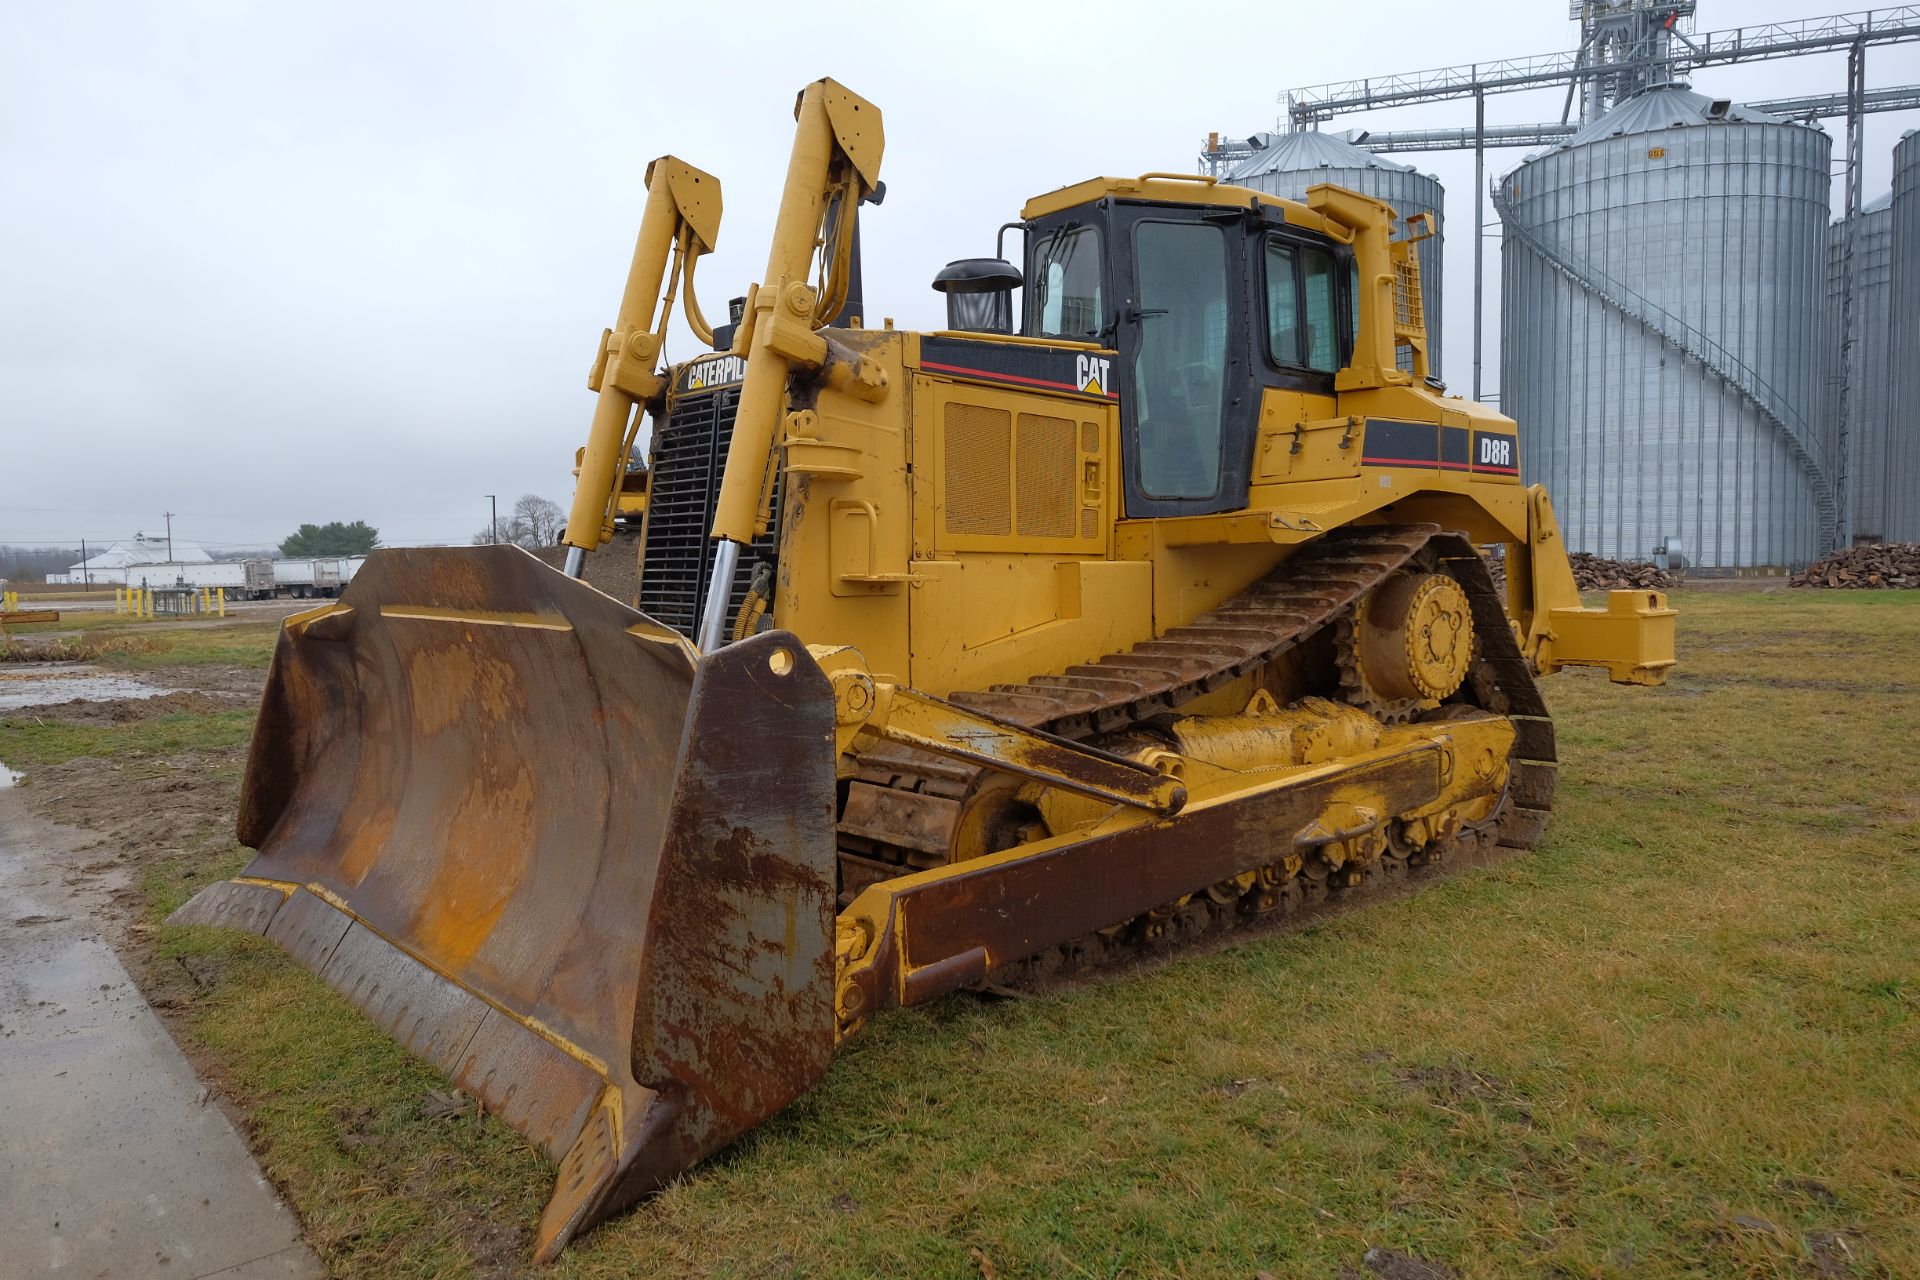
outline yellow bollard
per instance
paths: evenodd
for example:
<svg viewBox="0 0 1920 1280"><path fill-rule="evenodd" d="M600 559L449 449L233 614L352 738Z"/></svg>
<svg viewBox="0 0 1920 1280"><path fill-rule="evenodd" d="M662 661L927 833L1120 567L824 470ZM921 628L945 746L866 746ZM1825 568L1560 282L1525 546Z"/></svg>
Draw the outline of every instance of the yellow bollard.
<svg viewBox="0 0 1920 1280"><path fill-rule="evenodd" d="M217 589L217 616L223 619L226 615L226 604L224 592L224 586Z"/></svg>
<svg viewBox="0 0 1920 1280"><path fill-rule="evenodd" d="M143 592L143 616L149 619L154 618L154 596L151 588L145 588Z"/></svg>

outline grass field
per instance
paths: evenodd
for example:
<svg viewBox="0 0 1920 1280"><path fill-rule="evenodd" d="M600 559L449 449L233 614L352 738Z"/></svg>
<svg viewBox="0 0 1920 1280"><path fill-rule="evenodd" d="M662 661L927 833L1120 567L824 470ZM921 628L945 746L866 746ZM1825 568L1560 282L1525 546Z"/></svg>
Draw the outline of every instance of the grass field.
<svg viewBox="0 0 1920 1280"><path fill-rule="evenodd" d="M1679 593L1683 666L1665 690L1619 689L1586 672L1548 680L1564 761L1554 823L1537 853L1317 926L1020 1002L960 998L878 1019L801 1103L641 1208L600 1228L547 1273L557 1278L646 1275L1006 1277L1371 1276L1362 1255L1386 1249L1462 1276L1920 1276L1920 593ZM517 1274L552 1170L498 1122L443 1103L444 1085L268 943L206 931L162 929L159 964L191 965L197 985L179 1027L246 1111L261 1159L338 1275L373 1278ZM237 853L158 876L148 887L155 921L204 880L231 872Z"/></svg>
<svg viewBox="0 0 1920 1280"><path fill-rule="evenodd" d="M63 617L59 622L9 626L0 637L0 661L82 660L119 670L142 671L160 667L208 665L263 666L269 661L278 633L279 614L240 616L228 620L183 622L167 619L142 619L101 611Z"/></svg>

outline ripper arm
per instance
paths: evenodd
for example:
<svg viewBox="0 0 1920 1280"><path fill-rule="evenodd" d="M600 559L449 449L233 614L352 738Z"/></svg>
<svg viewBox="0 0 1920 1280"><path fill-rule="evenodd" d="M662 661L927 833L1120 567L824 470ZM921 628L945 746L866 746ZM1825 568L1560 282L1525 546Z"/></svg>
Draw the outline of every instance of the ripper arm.
<svg viewBox="0 0 1920 1280"><path fill-rule="evenodd" d="M1566 547L1544 486L1536 484L1527 489L1527 542L1508 545L1507 581L1510 613L1517 621L1522 649L1544 676L1569 666L1605 667L1614 683L1662 685L1675 662L1675 610L1668 607L1664 593L1650 590L1612 590L1605 609L1583 608Z"/></svg>

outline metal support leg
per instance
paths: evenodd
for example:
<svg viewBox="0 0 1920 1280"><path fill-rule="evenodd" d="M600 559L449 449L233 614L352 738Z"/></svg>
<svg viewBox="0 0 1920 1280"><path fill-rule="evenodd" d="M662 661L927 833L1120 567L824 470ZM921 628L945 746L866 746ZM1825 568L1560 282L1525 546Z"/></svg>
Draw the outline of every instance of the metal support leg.
<svg viewBox="0 0 1920 1280"><path fill-rule="evenodd" d="M1483 265L1485 225L1484 206L1486 191L1484 172L1484 143L1485 139L1484 92L1475 88L1475 175L1474 186L1476 199L1474 252L1472 400L1479 403L1482 392L1482 346L1484 269Z"/></svg>
<svg viewBox="0 0 1920 1280"><path fill-rule="evenodd" d="M1844 213L1841 235L1842 268L1838 368L1840 383L1834 440L1835 452L1834 496L1836 509L1836 548L1822 547L1823 552L1849 546L1852 540L1851 479L1850 434L1854 376L1854 310L1856 287L1856 251L1859 215L1862 207L1866 45L1858 40L1849 47L1847 73L1846 144Z"/></svg>

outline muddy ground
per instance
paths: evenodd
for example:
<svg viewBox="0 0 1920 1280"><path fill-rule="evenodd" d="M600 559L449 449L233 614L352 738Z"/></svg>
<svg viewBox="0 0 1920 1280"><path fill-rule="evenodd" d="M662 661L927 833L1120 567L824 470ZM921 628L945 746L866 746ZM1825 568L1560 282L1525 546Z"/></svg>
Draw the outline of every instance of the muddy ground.
<svg viewBox="0 0 1920 1280"><path fill-rule="evenodd" d="M195 748L167 756L130 753L110 759L83 755L60 763L33 765L19 793L37 817L84 832L88 838L69 858L68 882L101 931L121 951L130 971L162 1010L177 1002L176 975L150 973L152 923L143 919L147 877L172 862L198 867L234 848L233 821L246 748L242 745ZM118 728L177 714L210 715L255 707L265 673L243 668L181 667L157 669L121 680L175 691L148 697L70 700L10 710L10 718L93 728ZM110 887L104 895L78 893L96 880Z"/></svg>

